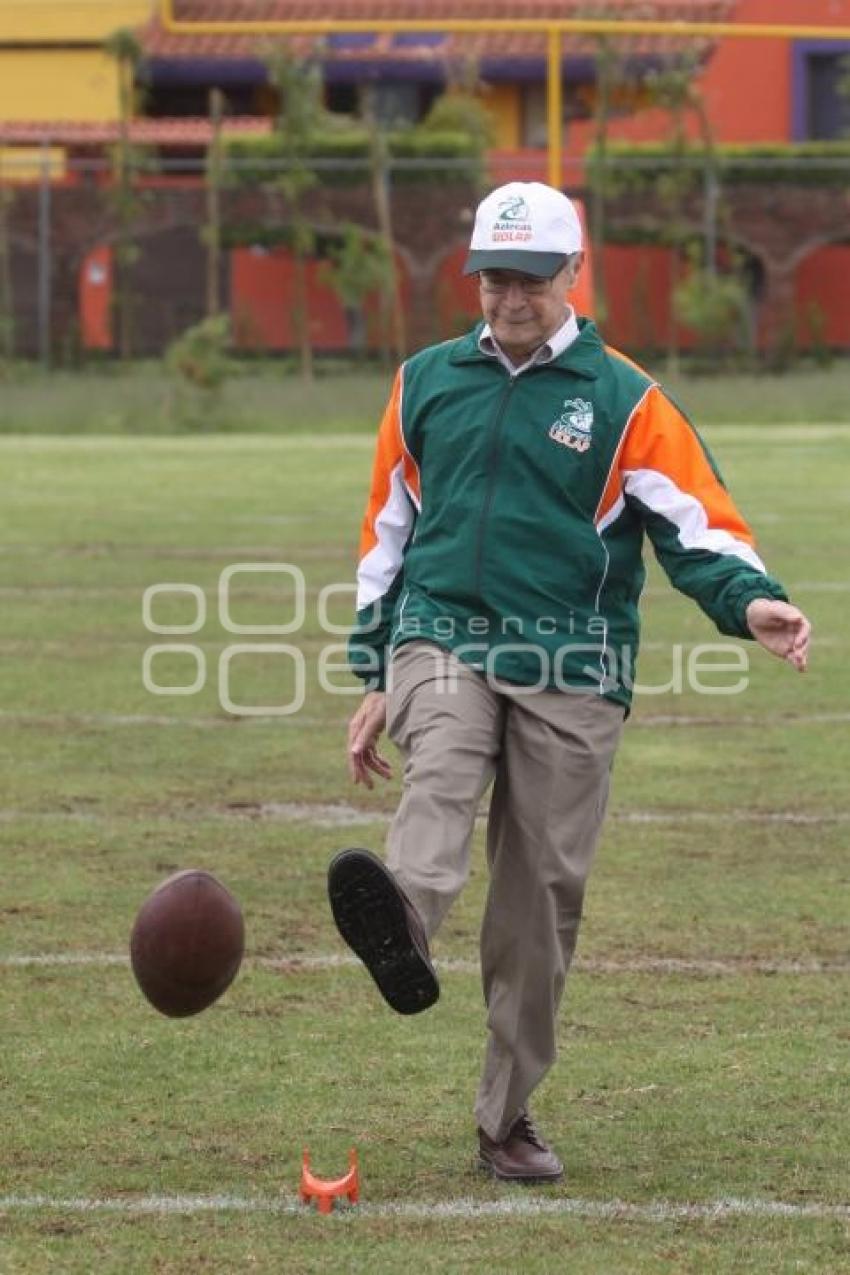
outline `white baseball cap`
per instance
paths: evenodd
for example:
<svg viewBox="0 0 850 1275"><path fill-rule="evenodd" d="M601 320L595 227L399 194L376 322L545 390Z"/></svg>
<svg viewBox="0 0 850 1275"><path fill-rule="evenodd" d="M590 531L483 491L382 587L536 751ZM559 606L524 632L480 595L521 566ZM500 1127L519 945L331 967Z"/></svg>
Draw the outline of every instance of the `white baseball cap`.
<svg viewBox="0 0 850 1275"><path fill-rule="evenodd" d="M568 255L583 250L582 227L575 206L561 191L540 182L511 182L492 191L478 206L468 257L463 272L466 276L484 269L509 269L549 279L562 268Z"/></svg>

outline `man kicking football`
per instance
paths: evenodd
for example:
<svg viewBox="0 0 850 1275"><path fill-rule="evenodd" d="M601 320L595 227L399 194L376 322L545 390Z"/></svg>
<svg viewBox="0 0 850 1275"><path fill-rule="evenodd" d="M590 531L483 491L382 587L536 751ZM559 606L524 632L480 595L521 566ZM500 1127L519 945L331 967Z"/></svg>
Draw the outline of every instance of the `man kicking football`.
<svg viewBox="0 0 850 1275"><path fill-rule="evenodd" d="M358 574L358 624L350 643L350 661L367 692L349 727L348 759L355 784L391 774L376 745L385 727L404 759L402 798L388 835L386 865L366 850L346 850L329 867L329 896L337 926L394 1010L407 1015L429 1008L440 993L428 945L466 881L474 819L483 795L492 784L487 830L488 890L479 948L489 1033L475 1108L480 1166L506 1182L554 1182L564 1167L531 1120L528 1100L555 1060L557 1013L577 938L585 887L607 800L610 772L634 685L645 536L675 587L695 600L724 634L753 639L800 671L806 667L811 626L760 562L749 527L734 505L705 446L686 418L648 374L603 342L594 324L576 315L568 301L582 265L582 232L575 208L561 192L542 184L514 182L493 191L478 207L465 273L478 276L483 321L464 337L422 350L399 369L379 432Z"/></svg>

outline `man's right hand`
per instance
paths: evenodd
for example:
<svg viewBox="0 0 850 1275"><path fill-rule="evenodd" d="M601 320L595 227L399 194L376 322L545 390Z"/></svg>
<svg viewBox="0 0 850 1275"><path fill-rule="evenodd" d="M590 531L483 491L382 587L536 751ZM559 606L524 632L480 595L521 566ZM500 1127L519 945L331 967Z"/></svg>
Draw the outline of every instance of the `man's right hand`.
<svg viewBox="0 0 850 1275"><path fill-rule="evenodd" d="M386 724L386 693L379 691L373 691L366 694L363 701L349 723L348 736L348 766L350 775L354 783L363 783L371 790L374 786L370 771L386 779L391 777L392 771L390 765L377 751L376 744Z"/></svg>

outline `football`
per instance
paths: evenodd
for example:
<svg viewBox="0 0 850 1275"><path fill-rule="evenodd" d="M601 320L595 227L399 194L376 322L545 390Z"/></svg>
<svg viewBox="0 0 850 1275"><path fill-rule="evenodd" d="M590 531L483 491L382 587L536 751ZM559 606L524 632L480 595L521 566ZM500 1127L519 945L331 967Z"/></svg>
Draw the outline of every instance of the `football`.
<svg viewBox="0 0 850 1275"><path fill-rule="evenodd" d="M140 988L150 1003L161 1013L170 1017L186 1017L203 1011L220 997L236 976L244 953L244 925L241 910L236 900L214 876L204 870L188 869L179 872L162 882L143 903L133 925L130 942L131 967Z"/></svg>

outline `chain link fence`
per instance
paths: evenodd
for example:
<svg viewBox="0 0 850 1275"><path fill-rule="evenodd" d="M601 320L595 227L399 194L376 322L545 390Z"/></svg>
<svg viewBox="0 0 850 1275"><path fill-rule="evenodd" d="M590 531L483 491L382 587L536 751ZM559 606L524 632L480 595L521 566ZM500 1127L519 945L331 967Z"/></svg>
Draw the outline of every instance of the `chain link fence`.
<svg viewBox="0 0 850 1275"><path fill-rule="evenodd" d="M246 352L282 353L293 349L291 277L292 227L283 187L287 164L279 158L224 158L216 226L211 225L208 173L204 158L133 153L129 202L116 201L113 160L104 155L66 158L48 141L16 162L7 151L0 174L0 357L38 359L46 366L119 350L118 315L123 290L131 318L128 350L132 356L158 355L186 329L205 317L213 294L231 320L235 346ZM621 289L604 264L613 247L644 255L652 248L696 255L707 271L741 269L755 304L776 318L794 305L797 272L811 254L850 243L846 196L850 185L850 148L846 154L782 155L770 154L609 154L603 163L568 158L565 164L565 187L595 210L593 225L603 227L604 252L594 243L598 289L607 322L623 329ZM471 179L468 159L392 158L386 164L397 278L411 347L460 331L475 314L476 299L458 270L482 183ZM359 226L367 236L379 235L368 158L311 160L315 181L304 202L312 231L308 265L311 336L319 352L373 352L388 342L386 308L374 289L356 305L334 275L334 252L347 226ZM542 177L543 157L529 152L508 157L492 156L485 183ZM842 331L841 318L832 314L836 289L826 287L821 303L827 330ZM210 271L218 271L217 288L209 289Z"/></svg>

